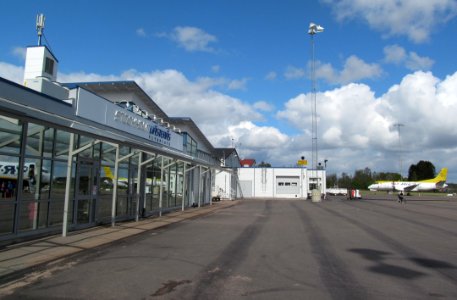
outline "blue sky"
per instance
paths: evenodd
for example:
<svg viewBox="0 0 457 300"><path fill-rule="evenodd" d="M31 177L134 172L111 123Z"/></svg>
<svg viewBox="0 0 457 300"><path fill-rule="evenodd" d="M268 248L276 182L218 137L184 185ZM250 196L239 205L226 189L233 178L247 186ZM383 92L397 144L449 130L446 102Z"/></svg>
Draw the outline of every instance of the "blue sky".
<svg viewBox="0 0 457 300"><path fill-rule="evenodd" d="M328 173L351 173L366 166L375 171L400 171L400 156L405 176L410 165L421 160L430 160L437 168L448 167L451 181L457 182L457 128L455 118L457 114L457 41L457 2L453 0L405 1L390 0L368 1L352 0L290 1L91 1L0 1L2 36L0 46L0 76L18 82L22 81L25 47L36 44L35 18L39 12L46 15L45 36L50 47L59 60L59 81L135 80L171 116L188 116L193 118L215 147L225 147L235 143L241 156L267 161L276 166L292 166L301 155L311 158L310 79L311 43L307 32L310 21L322 25L325 31L315 36L316 60L319 160L328 159ZM394 123L403 123L400 141Z"/></svg>

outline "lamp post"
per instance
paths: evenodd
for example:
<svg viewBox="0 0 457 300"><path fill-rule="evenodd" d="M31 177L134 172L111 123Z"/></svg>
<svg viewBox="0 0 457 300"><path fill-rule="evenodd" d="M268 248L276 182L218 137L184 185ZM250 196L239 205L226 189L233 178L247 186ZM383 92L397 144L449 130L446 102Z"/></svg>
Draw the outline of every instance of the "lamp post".
<svg viewBox="0 0 457 300"><path fill-rule="evenodd" d="M310 22L308 33L311 37L312 57L312 70L311 74L312 80L312 109L311 114L312 112L312 168L315 173L317 168L318 154L318 148L317 125L317 102L316 85L315 62L315 56L314 35L317 33L323 32L324 28L321 26ZM319 183L319 179L314 176L317 181L315 187L317 190Z"/></svg>
<svg viewBox="0 0 457 300"><path fill-rule="evenodd" d="M399 141L399 151L400 175L400 180L402 180L402 152L401 135L400 130L403 125L404 127L404 124L399 123L395 123L397 124L392 125L397 128Z"/></svg>

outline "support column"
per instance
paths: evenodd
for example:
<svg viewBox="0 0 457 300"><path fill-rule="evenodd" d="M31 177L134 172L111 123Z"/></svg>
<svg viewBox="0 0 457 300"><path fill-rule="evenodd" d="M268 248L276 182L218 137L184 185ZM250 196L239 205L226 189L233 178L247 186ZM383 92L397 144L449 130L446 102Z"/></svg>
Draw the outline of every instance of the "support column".
<svg viewBox="0 0 457 300"><path fill-rule="evenodd" d="M202 186L201 188L202 182L202 168L203 167L199 166L199 177L198 194L198 207L201 207L201 192Z"/></svg>
<svg viewBox="0 0 457 300"><path fill-rule="evenodd" d="M73 156L74 138L74 134L70 132L70 137L68 154L67 165L67 171L66 186L65 193L64 210L63 219L62 236L65 237L67 236L68 226L68 210L70 198L71 176L72 166Z"/></svg>
<svg viewBox="0 0 457 300"><path fill-rule="evenodd" d="M111 222L112 227L116 226L115 225L116 204L117 194L118 174L119 154L119 145L116 145L116 146L115 167L113 179L113 190L112 203Z"/></svg>
<svg viewBox="0 0 457 300"><path fill-rule="evenodd" d="M161 175L160 180L159 197L159 216L162 216L163 192L163 177L164 159L162 155L161 160Z"/></svg>
<svg viewBox="0 0 457 300"><path fill-rule="evenodd" d="M212 183L213 185L212 178L212 169L209 169L210 187L211 192L210 193L210 207L213 204L212 201L213 196L212 195L213 188Z"/></svg>
<svg viewBox="0 0 457 300"><path fill-rule="evenodd" d="M139 205L140 193L140 182L141 176L142 162L142 158L143 156L141 150L139 153L138 164L137 179L136 198L136 222L140 221L139 220L140 209Z"/></svg>
<svg viewBox="0 0 457 300"><path fill-rule="evenodd" d="M183 162L184 166L183 167L183 184L182 201L182 211L184 211L185 206L186 190L186 169L187 163L185 162Z"/></svg>

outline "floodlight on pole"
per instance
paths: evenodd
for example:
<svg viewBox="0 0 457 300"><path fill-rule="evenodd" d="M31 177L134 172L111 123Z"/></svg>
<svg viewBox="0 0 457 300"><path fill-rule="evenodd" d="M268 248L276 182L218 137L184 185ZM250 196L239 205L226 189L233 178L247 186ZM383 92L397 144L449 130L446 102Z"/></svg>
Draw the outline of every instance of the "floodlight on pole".
<svg viewBox="0 0 457 300"><path fill-rule="evenodd" d="M310 23L308 33L311 37L312 55L312 70L311 74L312 80L312 166L313 170L317 169L318 154L317 137L317 100L316 87L315 56L314 35L324 31L323 27L314 23Z"/></svg>

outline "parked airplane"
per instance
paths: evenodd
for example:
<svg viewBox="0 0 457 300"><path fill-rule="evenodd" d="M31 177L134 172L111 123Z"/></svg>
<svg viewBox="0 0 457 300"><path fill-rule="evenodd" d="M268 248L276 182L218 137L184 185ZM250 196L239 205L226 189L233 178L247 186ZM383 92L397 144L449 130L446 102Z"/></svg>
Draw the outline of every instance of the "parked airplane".
<svg viewBox="0 0 457 300"><path fill-rule="evenodd" d="M367 188L372 191L392 191L413 192L430 191L440 189L448 186L445 184L447 176L447 168L443 168L435 178L431 179L424 180L418 181L378 181Z"/></svg>
<svg viewBox="0 0 457 300"><path fill-rule="evenodd" d="M0 161L0 180L5 181L10 180L17 181L19 173L18 171L19 167L19 163ZM23 177L24 181L37 180L37 169L35 163L25 163L23 169ZM42 184L49 184L50 180L50 172L46 168L42 167L42 170L40 180ZM29 176L29 170L34 169L34 177L32 180Z"/></svg>

